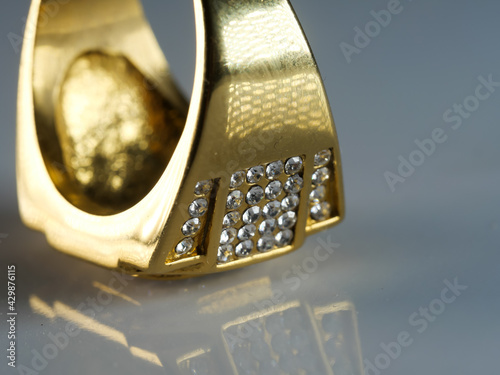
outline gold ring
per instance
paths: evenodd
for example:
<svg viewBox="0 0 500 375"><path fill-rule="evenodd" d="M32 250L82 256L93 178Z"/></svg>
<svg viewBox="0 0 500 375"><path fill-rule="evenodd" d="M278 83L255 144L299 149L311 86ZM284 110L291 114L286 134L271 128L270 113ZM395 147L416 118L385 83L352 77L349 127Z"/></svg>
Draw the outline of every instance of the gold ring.
<svg viewBox="0 0 500 375"><path fill-rule="evenodd" d="M196 32L196 68L191 103L186 101L174 83L165 59L137 0L71 0L49 1L33 0L27 25L36 25L35 36L24 40L19 85L17 147L18 195L22 220L30 227L44 232L53 248L109 268L117 268L136 276L163 278L189 277L232 269L277 257L300 247L307 235L334 225L342 219L344 211L340 157L334 123L318 68L296 16L288 0L194 0Z"/></svg>

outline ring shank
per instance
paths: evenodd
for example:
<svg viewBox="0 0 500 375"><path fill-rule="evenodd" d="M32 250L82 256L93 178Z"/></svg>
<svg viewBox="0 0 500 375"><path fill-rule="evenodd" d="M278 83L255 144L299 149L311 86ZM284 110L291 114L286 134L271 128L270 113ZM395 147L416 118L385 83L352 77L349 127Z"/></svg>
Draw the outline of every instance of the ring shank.
<svg viewBox="0 0 500 375"><path fill-rule="evenodd" d="M157 182L164 171L176 147L186 120L188 104L177 88L169 72L168 65L144 16L139 2L135 0L73 0L53 7L54 2L41 2L34 51L33 80L33 96L38 139L46 166L54 183L62 195L75 206L89 213L107 215L121 212L139 202Z"/></svg>

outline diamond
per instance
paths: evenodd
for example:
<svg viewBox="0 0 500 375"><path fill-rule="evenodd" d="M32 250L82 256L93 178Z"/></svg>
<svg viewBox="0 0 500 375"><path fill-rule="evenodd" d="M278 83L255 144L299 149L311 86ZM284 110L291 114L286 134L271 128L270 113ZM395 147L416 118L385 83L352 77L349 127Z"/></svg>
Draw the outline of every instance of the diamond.
<svg viewBox="0 0 500 375"><path fill-rule="evenodd" d="M253 249L254 245L253 241L249 240L247 240L240 243L236 246L235 252L238 257L248 257Z"/></svg>
<svg viewBox="0 0 500 375"><path fill-rule="evenodd" d="M189 214L193 217L197 218L202 216L206 213L208 208L208 204L207 200L203 198L199 198L199 199L194 200L191 204L188 209Z"/></svg>
<svg viewBox="0 0 500 375"><path fill-rule="evenodd" d="M326 149L328 150L324 150L317 153L314 158L314 164L316 167L320 167L324 166L330 162L331 158L332 155L330 150Z"/></svg>
<svg viewBox="0 0 500 375"><path fill-rule="evenodd" d="M313 185L318 186L322 184L329 179L330 175L330 172L328 168L324 167L317 170L313 173L312 180Z"/></svg>
<svg viewBox="0 0 500 375"><path fill-rule="evenodd" d="M249 224L244 226L238 231L238 238L241 242L242 241L248 240L255 236L257 230L255 225L253 224Z"/></svg>
<svg viewBox="0 0 500 375"><path fill-rule="evenodd" d="M276 178L283 173L284 169L283 161L279 160L268 164L268 165L266 169L266 175L268 179L272 180Z"/></svg>
<svg viewBox="0 0 500 375"><path fill-rule="evenodd" d="M197 183L195 189L195 194L198 195L205 195L209 193L212 190L213 186L213 181L211 180L205 180Z"/></svg>
<svg viewBox="0 0 500 375"><path fill-rule="evenodd" d="M236 191L233 191L228 195L227 200L226 207L229 209L236 209L240 207L243 202L244 196L242 192L238 190L234 190Z"/></svg>
<svg viewBox="0 0 500 375"><path fill-rule="evenodd" d="M264 175L264 167L262 166L257 166L249 169L247 173L247 181L252 184L256 183L260 181Z"/></svg>
<svg viewBox="0 0 500 375"><path fill-rule="evenodd" d="M276 201L271 201L265 205L263 209L263 213L266 218L274 218L278 216L281 211L281 206L280 202Z"/></svg>
<svg viewBox="0 0 500 375"><path fill-rule="evenodd" d="M291 244L293 240L294 234L292 230L287 229L285 230L280 232L276 235L275 240L277 245L283 247Z"/></svg>
<svg viewBox="0 0 500 375"><path fill-rule="evenodd" d="M330 204L326 202L322 202L322 203L317 204L312 207L310 212L313 219L317 221L321 221L325 220L329 218L331 213L331 208Z"/></svg>
<svg viewBox="0 0 500 375"><path fill-rule="evenodd" d="M273 233L276 227L276 220L274 219L266 219L260 224L259 228L259 232L262 236L269 235Z"/></svg>
<svg viewBox="0 0 500 375"><path fill-rule="evenodd" d="M185 223L182 228L182 231L183 235L188 236L192 236L196 234L200 229L201 227L201 223L200 219L196 218L194 218L185 222Z"/></svg>
<svg viewBox="0 0 500 375"><path fill-rule="evenodd" d="M298 157L293 157L288 159L286 162L285 166L285 170L286 174L291 175L298 173L302 170L303 165L303 161L302 158L297 156Z"/></svg>
<svg viewBox="0 0 500 375"><path fill-rule="evenodd" d="M245 172L243 171L236 171L231 177L230 184L230 188L237 188L241 186L245 181Z"/></svg>
<svg viewBox="0 0 500 375"><path fill-rule="evenodd" d="M282 230L287 229L291 229L295 224L297 220L297 218L295 212L291 211L289 211L280 216L278 220L278 227Z"/></svg>
<svg viewBox="0 0 500 375"><path fill-rule="evenodd" d="M246 198L247 203L251 205L255 205L259 203L264 197L264 191L262 187L258 186L253 186L248 192Z"/></svg>
<svg viewBox="0 0 500 375"><path fill-rule="evenodd" d="M271 181L267 186L265 190L266 198L269 200L273 200L275 199L281 194L282 190L282 183L279 181Z"/></svg>
<svg viewBox="0 0 500 375"><path fill-rule="evenodd" d="M311 203L318 203L325 200L326 192L326 190L324 186L319 186L311 192L309 198Z"/></svg>
<svg viewBox="0 0 500 375"><path fill-rule="evenodd" d="M261 209L257 205L246 210L243 215L243 222L247 224L252 224L258 221L261 215Z"/></svg>
<svg viewBox="0 0 500 375"><path fill-rule="evenodd" d="M284 186L284 190L288 193L292 194L296 194L300 192L302 190L303 186L303 179L298 175L294 175L290 177L289 177Z"/></svg>
<svg viewBox="0 0 500 375"><path fill-rule="evenodd" d="M233 245L229 244L225 245L223 245L218 248L218 254L217 258L220 263L227 263L231 258L234 253L234 249Z"/></svg>
<svg viewBox="0 0 500 375"><path fill-rule="evenodd" d="M275 240L273 236L264 236L259 239L257 243L257 250L260 252L267 252L271 250L274 246L275 242Z"/></svg>
<svg viewBox="0 0 500 375"><path fill-rule="evenodd" d="M298 195L294 194L293 194L284 198L281 203L281 207L283 211L291 211L295 210L298 206L300 202L300 199Z"/></svg>
<svg viewBox="0 0 500 375"><path fill-rule="evenodd" d="M236 225L239 221L241 217L240 213L237 211L231 211L224 216L223 223L224 227L231 227Z"/></svg>
<svg viewBox="0 0 500 375"><path fill-rule="evenodd" d="M220 239L220 243L221 245L225 245L233 242L235 239L237 235L237 232L235 228L227 228L222 231Z"/></svg>
<svg viewBox="0 0 500 375"><path fill-rule="evenodd" d="M178 255L182 255L186 254L192 250L194 245L194 240L191 238L185 238L177 244L175 250Z"/></svg>

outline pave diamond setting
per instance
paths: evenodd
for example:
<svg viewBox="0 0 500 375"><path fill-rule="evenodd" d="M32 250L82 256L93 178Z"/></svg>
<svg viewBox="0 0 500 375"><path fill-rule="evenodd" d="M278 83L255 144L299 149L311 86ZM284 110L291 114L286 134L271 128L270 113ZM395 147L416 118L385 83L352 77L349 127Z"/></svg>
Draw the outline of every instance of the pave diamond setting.
<svg viewBox="0 0 500 375"><path fill-rule="evenodd" d="M253 224L257 222L261 216L261 211L260 207L256 206L252 207L251 207L244 212L243 217L243 222L247 224Z"/></svg>
<svg viewBox="0 0 500 375"><path fill-rule="evenodd" d="M194 219L190 219L183 225L182 230L183 235L188 236L193 236L200 230L201 226L201 220L198 218L192 218Z"/></svg>
<svg viewBox="0 0 500 375"><path fill-rule="evenodd" d="M257 166L250 168L247 173L247 180L249 184L255 184L259 182L263 177L264 175L264 171L265 171L263 166Z"/></svg>
<svg viewBox="0 0 500 375"><path fill-rule="evenodd" d="M237 209L240 207L243 202L244 197L242 192L238 190L235 190L228 195L227 200L227 208L230 209Z"/></svg>
<svg viewBox="0 0 500 375"><path fill-rule="evenodd" d="M215 180L203 180L196 183L193 190L194 196L193 200L187 207L187 213L189 217L180 228L180 232L184 236L175 246L173 255L169 255L168 259L172 260L179 257L190 256L197 252L197 248L201 245L203 238L203 229L207 221L207 213L209 210L211 203L210 203L215 184Z"/></svg>
<svg viewBox="0 0 500 375"><path fill-rule="evenodd" d="M277 180L269 183L266 188L265 191L266 199L271 200L277 199L282 192L283 187L281 182Z"/></svg>
<svg viewBox="0 0 500 375"><path fill-rule="evenodd" d="M236 225L237 224L241 217L240 213L237 211L231 211L226 214L223 220L223 226L226 227L231 227Z"/></svg>
<svg viewBox="0 0 500 375"><path fill-rule="evenodd" d="M314 166L317 167L322 167L326 165L330 162L332 157L332 153L331 150L327 149L328 150L323 150L317 153L314 158Z"/></svg>
<svg viewBox="0 0 500 375"><path fill-rule="evenodd" d="M208 201L204 198L201 198L194 200L189 207L188 210L189 213L192 217L197 218L204 216L206 212L208 209Z"/></svg>
<svg viewBox="0 0 500 375"><path fill-rule="evenodd" d="M246 240L241 242L236 246L236 251L235 249L236 256L240 257L241 258L249 256L252 251L254 247L254 242L250 240Z"/></svg>
<svg viewBox="0 0 500 375"><path fill-rule="evenodd" d="M248 192L246 198L246 202L250 205L255 205L261 202L264 197L264 191L262 187L260 186L253 186Z"/></svg>
<svg viewBox="0 0 500 375"><path fill-rule="evenodd" d="M314 158L314 171L311 180L312 189L309 198L309 215L311 223L321 222L330 219L332 216L332 206L329 202L329 191L331 191L331 185L333 178L333 154L330 149L326 149L317 153Z"/></svg>
<svg viewBox="0 0 500 375"><path fill-rule="evenodd" d="M293 156L285 159L272 161L266 164L257 165L244 170L240 170L232 174L227 199L220 244L218 251L218 264L225 264L256 254L270 252L293 244L298 209L300 205L301 195L304 185L304 158L300 156Z"/></svg>
<svg viewBox="0 0 500 375"><path fill-rule="evenodd" d="M314 220L318 221L322 221L328 219L330 215L331 211L331 207L329 203L327 202L322 202L315 204L311 209L311 216Z"/></svg>
<svg viewBox="0 0 500 375"><path fill-rule="evenodd" d="M284 186L284 190L288 193L292 194L296 194L300 192L304 186L302 177L301 177L297 174L290 177L289 177Z"/></svg>
<svg viewBox="0 0 500 375"><path fill-rule="evenodd" d="M293 245L301 200L305 201L309 208L308 228L338 215L335 202L334 173L335 159L331 149L326 149L316 153L306 165L304 157L296 156L261 164L246 169L234 171L229 182L229 190L226 200L226 211L223 216L219 244L217 251L217 261L219 265L226 264L248 257ZM212 214L216 195L219 184L217 180L202 180L196 183L192 191L193 199L187 206L187 218L180 228L180 237L167 261L203 254L203 247L206 242L205 237L210 231L206 228ZM304 171L308 171L308 166L315 168L304 182ZM307 195L303 198L304 183L309 184Z"/></svg>
<svg viewBox="0 0 500 375"><path fill-rule="evenodd" d="M229 262L232 258L234 254L234 246L230 244L226 244L228 245L223 245L219 246L218 250L218 254L217 258L220 263L225 263Z"/></svg>
<svg viewBox="0 0 500 375"><path fill-rule="evenodd" d="M282 161L277 161L270 163L266 168L266 175L268 179L273 180L280 176L284 171L284 165Z"/></svg>
<svg viewBox="0 0 500 375"><path fill-rule="evenodd" d="M241 186L245 181L245 172L243 171L240 171L236 172L231 176L230 185L231 188L237 188Z"/></svg>
<svg viewBox="0 0 500 375"><path fill-rule="evenodd" d="M298 173L302 171L303 166L303 162L302 158L298 157L292 157L287 160L285 166L285 170L288 175L293 175Z"/></svg>
<svg viewBox="0 0 500 375"><path fill-rule="evenodd" d="M213 186L213 181L211 180L205 180L197 183L195 187L195 194L199 196L202 196L206 195L212 190Z"/></svg>

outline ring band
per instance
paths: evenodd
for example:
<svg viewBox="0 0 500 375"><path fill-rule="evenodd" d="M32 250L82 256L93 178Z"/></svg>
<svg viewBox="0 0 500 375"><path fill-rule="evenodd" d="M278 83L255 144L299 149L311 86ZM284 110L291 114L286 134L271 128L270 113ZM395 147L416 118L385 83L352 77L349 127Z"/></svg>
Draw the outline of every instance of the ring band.
<svg viewBox="0 0 500 375"><path fill-rule="evenodd" d="M194 0L197 48L196 67L191 103L185 100L175 85L164 57L137 0L74 0L60 4L56 15L44 17L50 2L33 0L27 24L36 25L35 38L25 38L21 60L18 107L17 157L18 194L21 216L26 225L45 233L48 241L54 248L109 268L118 268L133 275L157 278L182 278L233 269L279 256L300 247L306 236L338 223L344 215L344 205L340 157L334 123L318 68L296 16L287 0Z"/></svg>

